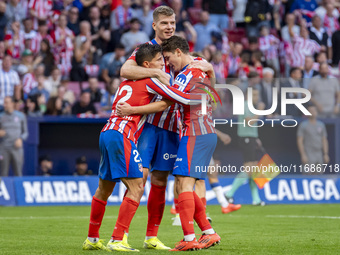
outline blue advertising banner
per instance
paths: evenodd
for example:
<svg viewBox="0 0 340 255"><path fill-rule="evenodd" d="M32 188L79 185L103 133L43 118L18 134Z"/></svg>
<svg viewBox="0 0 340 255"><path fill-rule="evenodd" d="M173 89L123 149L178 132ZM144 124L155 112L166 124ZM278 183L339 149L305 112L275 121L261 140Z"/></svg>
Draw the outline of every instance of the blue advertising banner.
<svg viewBox="0 0 340 255"><path fill-rule="evenodd" d="M60 176L56 177L23 177L3 178L0 183L0 205L17 205L21 206L52 205L90 205L92 198L98 186L98 177L91 176L85 177ZM265 185L264 189L259 190L261 199L268 204L295 204L318 203L340 203L340 178L277 178ZM234 198L236 203L245 204L251 204L252 200L249 186L246 181L235 193ZM108 201L108 205L119 205L123 198L125 191L125 187L123 183L118 183ZM167 204L171 204L173 200L173 189L174 179L170 177L166 193L166 198ZM218 204L214 193L207 180L207 193L206 195L208 204ZM227 178L220 178L220 183L224 192L231 189L233 179ZM147 199L150 189L150 183L146 182L145 191L141 201L141 205L146 205ZM15 193L16 199L14 198Z"/></svg>
<svg viewBox="0 0 340 255"><path fill-rule="evenodd" d="M4 205L7 206L12 206L16 205L15 195L14 191L13 178L7 177L2 177L4 178L0 178L0 206Z"/></svg>

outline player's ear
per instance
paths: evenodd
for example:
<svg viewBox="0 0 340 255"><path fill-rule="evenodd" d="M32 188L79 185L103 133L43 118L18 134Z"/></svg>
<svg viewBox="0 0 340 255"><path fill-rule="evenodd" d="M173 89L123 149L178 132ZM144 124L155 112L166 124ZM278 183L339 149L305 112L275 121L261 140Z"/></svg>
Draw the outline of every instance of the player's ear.
<svg viewBox="0 0 340 255"><path fill-rule="evenodd" d="M181 51L178 47L175 51L177 57L180 57L182 52Z"/></svg>
<svg viewBox="0 0 340 255"><path fill-rule="evenodd" d="M152 26L153 30L156 30L156 23L154 22L153 21Z"/></svg>
<svg viewBox="0 0 340 255"><path fill-rule="evenodd" d="M150 63L148 61L144 61L143 64L143 65L145 68L149 68L150 67Z"/></svg>

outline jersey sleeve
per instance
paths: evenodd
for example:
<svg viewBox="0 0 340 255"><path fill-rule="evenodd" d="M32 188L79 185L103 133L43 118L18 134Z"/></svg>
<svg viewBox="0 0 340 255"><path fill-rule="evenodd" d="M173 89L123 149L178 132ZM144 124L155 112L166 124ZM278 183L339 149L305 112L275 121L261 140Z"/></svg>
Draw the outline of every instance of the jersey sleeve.
<svg viewBox="0 0 340 255"><path fill-rule="evenodd" d="M161 83L158 79L152 78L150 80L146 85L148 92L154 94L158 94L169 100L178 102L187 105L196 105L201 103L201 95L199 94L195 94L185 93L174 88L165 85Z"/></svg>
<svg viewBox="0 0 340 255"><path fill-rule="evenodd" d="M135 60L136 58L136 53L138 49L139 48L136 48L128 59L129 60L137 61Z"/></svg>

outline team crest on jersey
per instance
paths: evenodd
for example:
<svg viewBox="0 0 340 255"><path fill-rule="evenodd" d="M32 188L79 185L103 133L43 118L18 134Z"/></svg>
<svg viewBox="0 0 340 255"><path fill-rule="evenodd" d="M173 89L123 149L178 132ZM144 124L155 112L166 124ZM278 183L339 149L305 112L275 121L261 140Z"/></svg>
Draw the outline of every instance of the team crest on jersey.
<svg viewBox="0 0 340 255"><path fill-rule="evenodd" d="M187 85L190 81L193 76L191 72L191 70L186 76L184 73L180 73L179 76L178 74L175 80L175 84L176 84L180 87L186 87Z"/></svg>
<svg viewBox="0 0 340 255"><path fill-rule="evenodd" d="M143 168L142 163L138 163L138 167L140 172L143 172Z"/></svg>

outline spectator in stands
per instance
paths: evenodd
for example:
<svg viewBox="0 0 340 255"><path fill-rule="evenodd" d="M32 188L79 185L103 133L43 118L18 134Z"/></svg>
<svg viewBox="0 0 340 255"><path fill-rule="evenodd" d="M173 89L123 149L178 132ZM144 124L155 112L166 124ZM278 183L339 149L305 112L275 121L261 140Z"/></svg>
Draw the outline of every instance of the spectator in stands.
<svg viewBox="0 0 340 255"><path fill-rule="evenodd" d="M325 15L326 17L327 13L331 15L329 16L334 16L335 18L339 18L339 11L335 8L334 7L334 2L336 1L322 0L322 4L318 7L315 10L315 14L319 16L322 20L324 24ZM328 12L329 8L332 6L333 8L331 8L331 13ZM327 6L330 5L332 5L331 6Z"/></svg>
<svg viewBox="0 0 340 255"><path fill-rule="evenodd" d="M183 10L183 5L182 0L171 0L170 2L170 6L174 11L176 18L176 30L177 32L182 31L184 31L185 28L183 23L187 21L188 21L188 15L186 10L184 8Z"/></svg>
<svg viewBox="0 0 340 255"><path fill-rule="evenodd" d="M332 53L333 51L332 64L335 65L339 65L340 63L340 46L339 48L340 42L340 25L337 30L332 36L332 44L333 48Z"/></svg>
<svg viewBox="0 0 340 255"><path fill-rule="evenodd" d="M62 115L70 115L72 110L71 104L67 99L67 94L66 87L61 85L57 87L57 97L59 101L60 99L61 105L61 109Z"/></svg>
<svg viewBox="0 0 340 255"><path fill-rule="evenodd" d="M124 45L120 44L118 44L114 52L107 53L102 57L100 65L100 72L99 70L102 79L107 83L105 84L110 84L113 77L115 77L120 74L119 73L121 67L124 63L126 61L125 54L125 49Z"/></svg>
<svg viewBox="0 0 340 255"><path fill-rule="evenodd" d="M286 24L281 30L281 34L282 40L287 42L291 42L292 40L290 33L289 32L291 28L292 32L293 30L294 36L299 36L300 32L300 28L297 24L296 26L296 19L295 15L291 13L287 13L285 18Z"/></svg>
<svg viewBox="0 0 340 255"><path fill-rule="evenodd" d="M29 95L39 94L43 95L46 101L48 101L50 96L50 95L47 89L45 89L45 78L42 74L39 75L35 77L37 85L33 88L31 90L29 93Z"/></svg>
<svg viewBox="0 0 340 255"><path fill-rule="evenodd" d="M144 31L148 36L150 38L152 37L153 33L152 25L153 21L153 11L151 8L152 1L150 0L142 0L142 8L137 10L136 11L136 18L137 16L140 20L142 24L142 31Z"/></svg>
<svg viewBox="0 0 340 255"><path fill-rule="evenodd" d="M23 20L24 32L24 39L31 39L35 38L37 33L33 28L33 23L31 18L27 18Z"/></svg>
<svg viewBox="0 0 340 255"><path fill-rule="evenodd" d="M208 12L206 11L202 11L200 15L200 23L197 23L194 27L196 31L197 35L197 41L195 47L195 51L201 51L208 45L212 43L211 36L211 32L215 31L220 32L220 29L214 24L210 22L210 17Z"/></svg>
<svg viewBox="0 0 340 255"><path fill-rule="evenodd" d="M315 15L312 19L312 26L310 29L309 36L311 40L313 40L318 43L321 47L321 51L326 51L328 52L328 56L331 60L332 56L331 54L332 54L331 50L332 44L331 39L328 35L327 32L322 26L321 18L319 16Z"/></svg>
<svg viewBox="0 0 340 255"><path fill-rule="evenodd" d="M53 96L55 97L50 97L47 102L46 106L46 110L45 115L54 116L58 116L62 115L62 100L58 97L57 97Z"/></svg>
<svg viewBox="0 0 340 255"><path fill-rule="evenodd" d="M71 7L68 12L68 20L67 27L73 32L76 37L80 32L79 23L79 9L76 7Z"/></svg>
<svg viewBox="0 0 340 255"><path fill-rule="evenodd" d="M7 28L10 28L11 23L15 21L20 21L25 19L26 17L27 9L23 8L24 7L20 4L20 0L9 0L7 5L5 14L7 18L8 22Z"/></svg>
<svg viewBox="0 0 340 255"><path fill-rule="evenodd" d="M292 67L298 67L302 69L304 65L305 61L305 56L309 55L313 55L321 50L321 49L320 45L315 41L310 39L309 40L308 31L305 27L301 27L300 30L300 36L296 37L293 32L291 28L290 31L289 30L292 40L292 48L287 51L287 56L286 56L289 60L289 66Z"/></svg>
<svg viewBox="0 0 340 255"><path fill-rule="evenodd" d="M63 76L68 76L69 73L71 69L71 60L73 53L73 42L72 42L74 38L73 32L68 28L67 27L67 19L66 15L62 14L61 14L58 19L58 25L54 31L52 31L51 36L53 40L55 61L61 71Z"/></svg>
<svg viewBox="0 0 340 255"><path fill-rule="evenodd" d="M44 114L43 113L40 106L41 101L45 99L43 99L41 100L42 95L40 94L35 94L27 97L25 108L24 111L27 116L30 117L40 117Z"/></svg>
<svg viewBox="0 0 340 255"><path fill-rule="evenodd" d="M254 51L251 56L251 62L250 71L254 71L258 73L262 79L263 75L263 68L262 61L263 55L261 51L259 50L255 51ZM275 69L274 72L275 74Z"/></svg>
<svg viewBox="0 0 340 255"><path fill-rule="evenodd" d="M32 72L33 70L34 65L37 63L34 59L33 53L28 49L26 49L22 52L21 57L21 62L17 67L16 69L20 77L22 77L26 74Z"/></svg>
<svg viewBox="0 0 340 255"><path fill-rule="evenodd" d="M175 35L180 36L185 39L187 40L189 47L189 52L193 52L197 39L197 35L196 31L192 25L189 21L185 21L183 22L184 30L182 31L178 31L178 29L175 33Z"/></svg>
<svg viewBox="0 0 340 255"><path fill-rule="evenodd" d="M228 6L228 2L229 3L233 1L222 0L218 0L214 1L203 0L202 3L202 9L208 11L210 15L210 22L214 24L220 28L222 30L228 29L229 25L229 20L227 7L231 8L232 10L233 6Z"/></svg>
<svg viewBox="0 0 340 255"><path fill-rule="evenodd" d="M74 91L73 92L70 88L69 90L69 81L67 80L61 80L60 86L65 88L65 93L63 97L64 100L68 101L70 105L73 105L75 103L76 99Z"/></svg>
<svg viewBox="0 0 340 255"><path fill-rule="evenodd" d="M250 54L247 52L243 52L241 55L241 59L238 71L237 70L238 75L241 80L246 80L250 71L250 65L249 67L250 59Z"/></svg>
<svg viewBox="0 0 340 255"><path fill-rule="evenodd" d="M89 92L85 91L83 91L80 96L80 99L73 105L72 110L72 114L76 115L85 113L86 114L97 114L97 110L96 109L91 101L91 95Z"/></svg>
<svg viewBox="0 0 340 255"><path fill-rule="evenodd" d="M281 88L285 87L286 88L301 88L302 84L301 83L302 73L300 69L298 68L291 68L290 73L290 77L285 80L281 85ZM294 116L298 116L302 113L301 112L295 105L289 104L288 106L287 104L286 113L288 115ZM294 99L301 98L301 94L299 93L288 93L287 96L288 99Z"/></svg>
<svg viewBox="0 0 340 255"><path fill-rule="evenodd" d="M324 123L316 119L318 115L317 107L312 105L308 107L308 110L312 115L307 118L309 119L304 121L298 126L297 133L297 144L301 159L301 164L328 164L330 160L329 155L329 147L327 137L327 131Z"/></svg>
<svg viewBox="0 0 340 255"><path fill-rule="evenodd" d="M131 0L122 0L122 5L119 5L111 14L111 30L119 30L122 35L123 30L128 28L129 22L133 17L136 17L135 11L131 8Z"/></svg>
<svg viewBox="0 0 340 255"><path fill-rule="evenodd" d="M13 99L11 96L6 96L4 99L4 112L0 114L0 137L3 139L0 139L0 176L8 176L10 164L11 164L15 176L22 176L22 171L24 156L23 141L27 139L28 135L27 124L26 118L24 114L20 112L15 110L15 107Z"/></svg>
<svg viewBox="0 0 340 255"><path fill-rule="evenodd" d="M12 58L10 55L6 55L3 59L2 63L2 67L0 71L0 81L4 81L0 83L0 113L3 109L5 96L6 97L14 97L15 101L19 101L21 98L21 85L19 77L16 71L12 70Z"/></svg>
<svg viewBox="0 0 340 255"><path fill-rule="evenodd" d="M255 51L259 50L259 46L258 39L257 37L249 37L248 40L248 48L243 51L244 52L249 53L247 54L252 55Z"/></svg>
<svg viewBox="0 0 340 255"><path fill-rule="evenodd" d="M45 89L49 92L51 96L56 96L57 92L57 89L61 82L61 74L59 69L55 66L53 68L50 76L46 79L45 84Z"/></svg>
<svg viewBox="0 0 340 255"><path fill-rule="evenodd" d="M261 100L260 101L264 103L265 107L265 109L270 109L273 103L273 88L275 87L274 78L274 70L268 67L263 69L263 78L260 84L260 96Z"/></svg>
<svg viewBox="0 0 340 255"><path fill-rule="evenodd" d="M85 156L82 156L76 159L76 167L75 171L73 175L75 176L79 176L92 175L93 173L93 171L88 169L88 165L87 160Z"/></svg>
<svg viewBox="0 0 340 255"><path fill-rule="evenodd" d="M263 54L265 58L267 65L273 66L276 69L274 70L280 72L280 66L278 58L278 51L280 40L270 33L269 35L269 28L265 26L261 26L260 31L261 36L259 39L259 48Z"/></svg>
<svg viewBox="0 0 340 255"><path fill-rule="evenodd" d="M29 0L29 15L34 18L34 27L37 28L38 22L38 20L46 20L49 18L49 14L53 7L53 3L52 1L40 0Z"/></svg>
<svg viewBox="0 0 340 255"><path fill-rule="evenodd" d="M271 18L271 14L272 8L269 3L268 0L253 0L247 2L245 13L245 18L247 33L248 37L257 36L259 31L260 27L265 26L271 27L270 26L269 21Z"/></svg>
<svg viewBox="0 0 340 255"><path fill-rule="evenodd" d="M335 12L337 10L332 3L328 3L326 6L326 14L323 19L323 25L327 32L330 38L334 32L339 29L340 25L338 19L340 15L339 16L339 11L336 15Z"/></svg>
<svg viewBox="0 0 340 255"><path fill-rule="evenodd" d="M99 86L98 79L94 77L92 77L88 79L89 87L83 91L88 92L91 94L91 103L99 103L104 92L102 90Z"/></svg>
<svg viewBox="0 0 340 255"><path fill-rule="evenodd" d="M105 52L106 54L106 45L107 43L110 39L110 30L106 29L103 21L101 21L100 16L100 10L97 6L93 6L90 10L90 16L89 14L90 20L89 20L91 27L91 32L92 46L95 47L95 56L93 60L92 59L92 64L98 64L101 57Z"/></svg>
<svg viewBox="0 0 340 255"><path fill-rule="evenodd" d="M240 66L241 60L240 55L243 49L243 47L241 43L240 42L230 43L230 54L226 57L226 61L228 70L228 75L233 75L237 74L238 70Z"/></svg>
<svg viewBox="0 0 340 255"><path fill-rule="evenodd" d="M93 54L95 49L91 47L92 43L90 22L86 21L82 21L80 24L80 33L76 38L75 40L74 55L72 59L72 67L70 75L71 80L74 81L83 81L87 80L88 76L86 73L85 68L89 58L92 59Z"/></svg>
<svg viewBox="0 0 340 255"><path fill-rule="evenodd" d="M318 6L317 2L314 0L295 0L291 6L290 11L290 12L294 12L297 15L301 16L308 22L310 22L315 10Z"/></svg>
<svg viewBox="0 0 340 255"><path fill-rule="evenodd" d="M305 59L305 63L303 73L303 84L302 82L303 88L308 89L309 87L310 79L319 74L316 70L313 69L314 63L314 58L311 56L306 56Z"/></svg>
<svg viewBox="0 0 340 255"><path fill-rule="evenodd" d="M148 36L144 31L140 31L140 29L141 23L138 18L132 18L130 21L130 30L122 35L120 42L125 46L125 51L128 52L132 52L137 46L146 42L150 40Z"/></svg>
<svg viewBox="0 0 340 255"><path fill-rule="evenodd" d="M6 3L4 2L0 2L0 41L4 40L5 34L5 30L8 23L8 20L5 14L6 10Z"/></svg>
<svg viewBox="0 0 340 255"><path fill-rule="evenodd" d="M233 20L236 25L237 28L244 28L245 26L245 17L244 17L246 6L248 0L236 0L238 1L233 1L234 7L234 8L232 12L232 16Z"/></svg>
<svg viewBox="0 0 340 255"><path fill-rule="evenodd" d="M41 43L44 39L48 40L50 46L54 45L53 44L53 40L51 36L48 32L48 28L46 20L39 20L38 23L38 32L34 38L32 38L32 43L31 47L32 51L36 54L37 53L41 50Z"/></svg>
<svg viewBox="0 0 340 255"><path fill-rule="evenodd" d="M101 13L101 21L104 26L105 30L106 30L110 30L110 17L111 13L111 9L109 4L104 5L101 9L100 7ZM110 35L110 31L109 31L109 33Z"/></svg>
<svg viewBox="0 0 340 255"><path fill-rule="evenodd" d="M4 39L5 43L6 53L12 56L14 61L15 66L16 65L20 63L20 59L22 51L24 47L23 46L24 38L25 40L24 32L20 30L20 25L19 21L15 21L10 25L11 29L7 31L7 32Z"/></svg>
<svg viewBox="0 0 340 255"><path fill-rule="evenodd" d="M106 85L106 90L104 94L102 96L100 105L101 109L99 109L103 112L107 111L110 115L111 114L112 108L112 106L116 92L121 82L121 80L118 76L112 78L110 83Z"/></svg>
<svg viewBox="0 0 340 255"><path fill-rule="evenodd" d="M45 76L47 77L51 75L52 71L55 66L54 57L50 44L50 41L47 39L43 39L40 44L40 50L35 61L36 64L43 64L45 68L44 75Z"/></svg>
<svg viewBox="0 0 340 255"><path fill-rule="evenodd" d="M223 61L222 60L222 55L221 51L217 51L214 55L213 58L212 63L215 74L216 82L220 84L225 84L227 76L228 76L228 70L225 62Z"/></svg>
<svg viewBox="0 0 340 255"><path fill-rule="evenodd" d="M45 176L50 176L52 175L53 167L53 162L50 157L49 155L43 155L39 157L39 168L37 172L38 175Z"/></svg>
<svg viewBox="0 0 340 255"><path fill-rule="evenodd" d="M316 106L319 113L321 117L334 117L339 114L340 110L340 87L338 79L334 77L329 76L329 69L328 64L325 62L320 64L319 75L312 78L309 85L309 89L312 93L312 97L311 102Z"/></svg>
<svg viewBox="0 0 340 255"><path fill-rule="evenodd" d="M23 78L23 88L24 98L25 100L32 90L34 88L38 85L37 82L37 78L41 76L43 76L45 68L44 69L44 65L40 64L34 68L33 72L25 74Z"/></svg>

